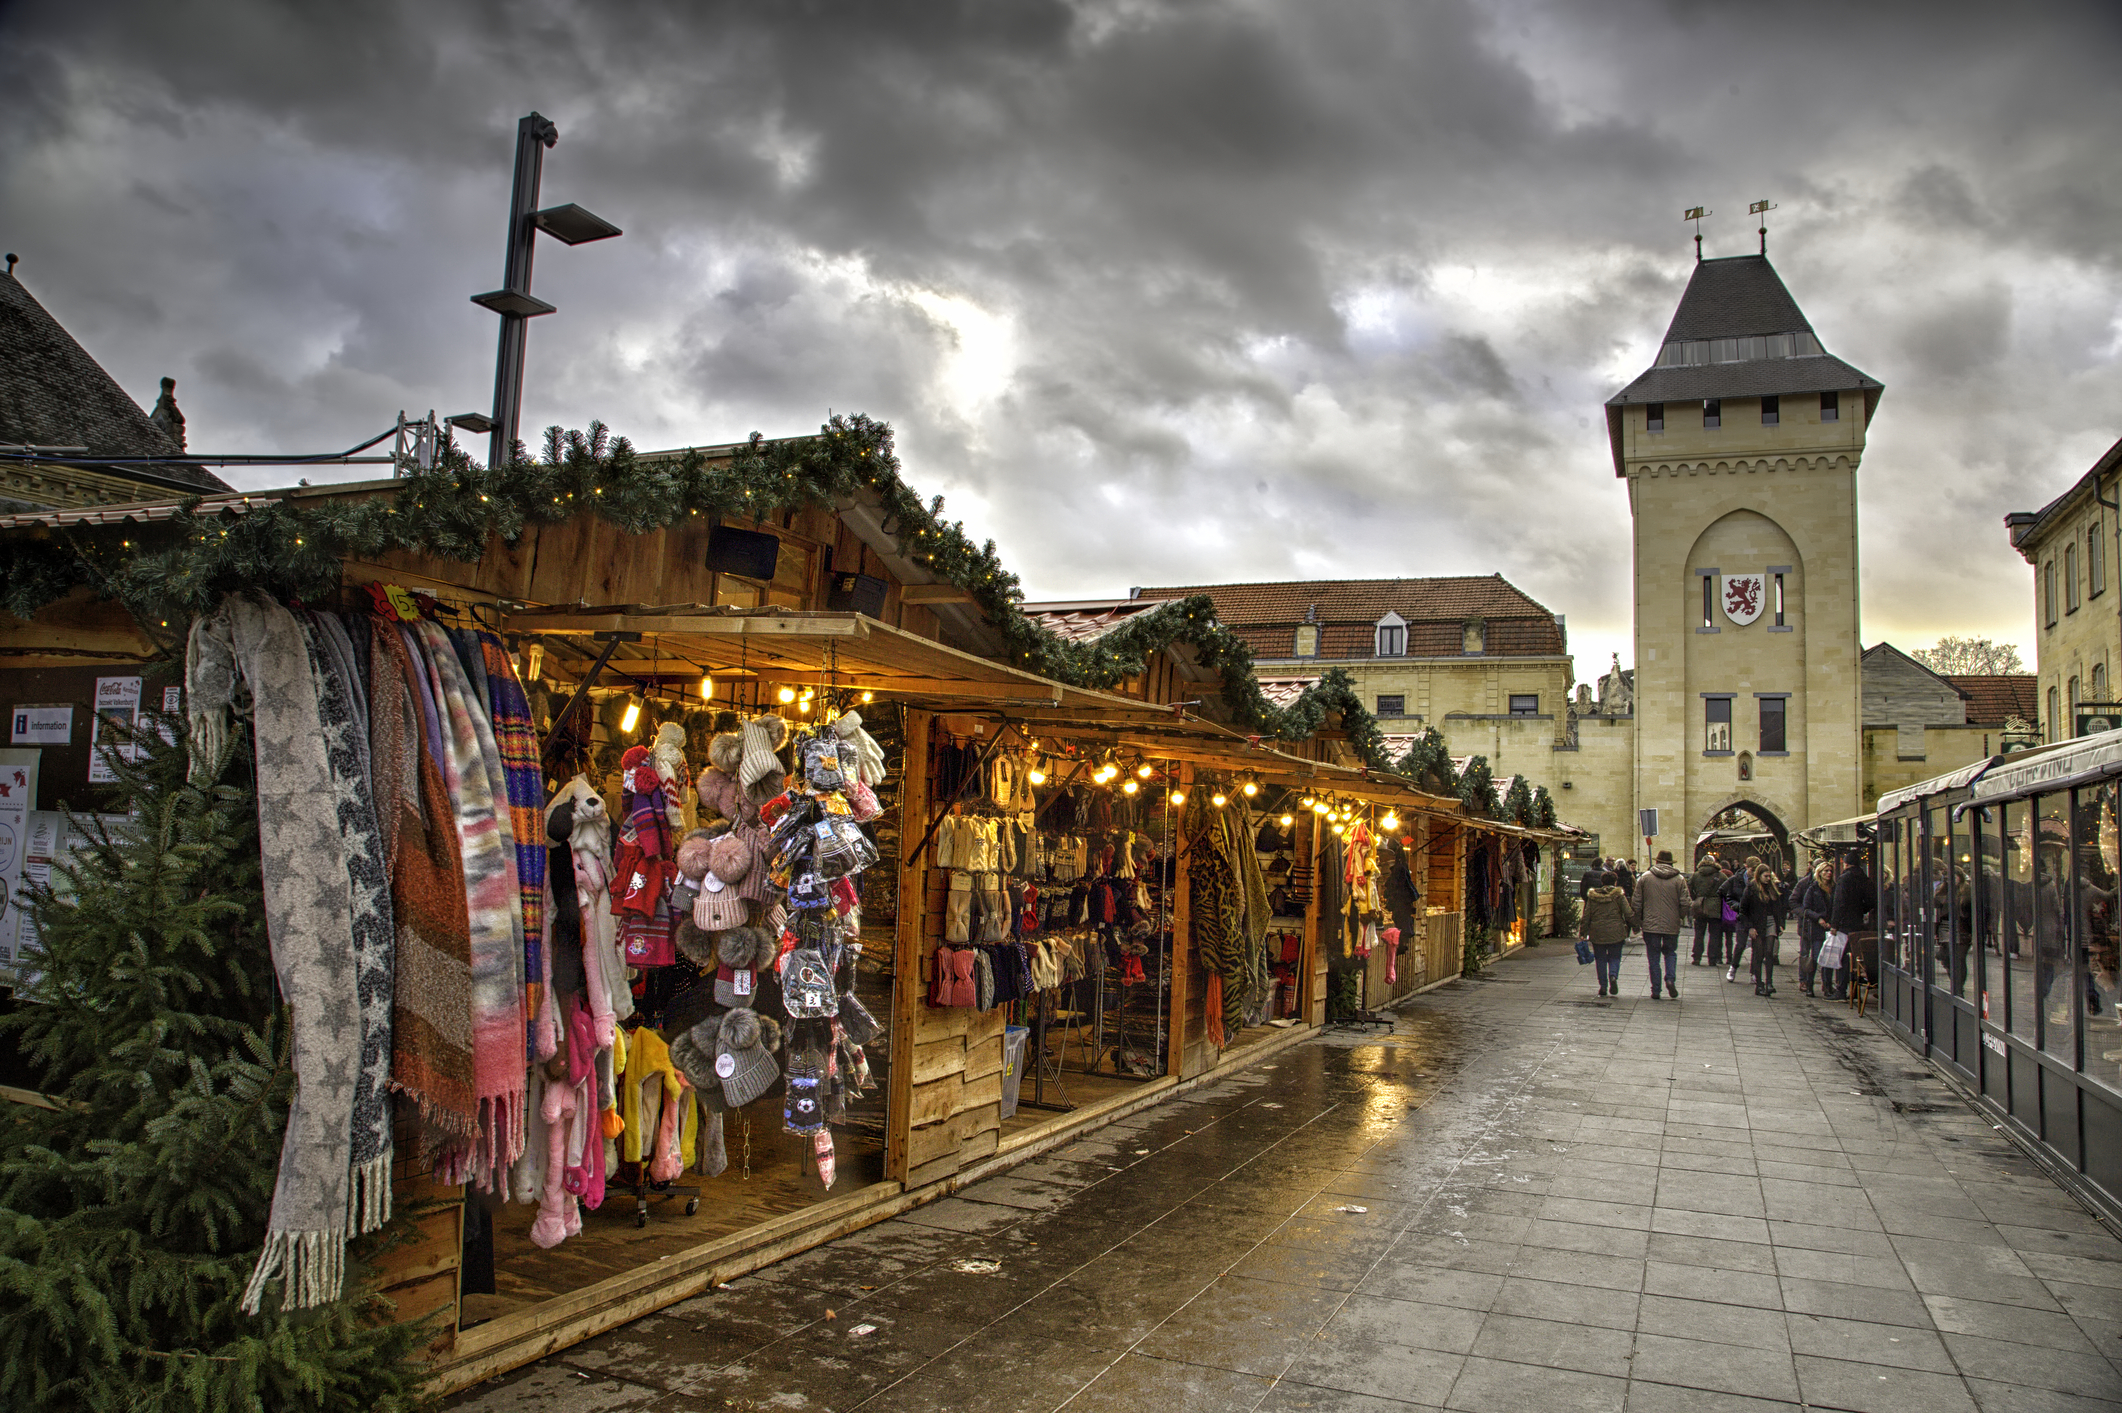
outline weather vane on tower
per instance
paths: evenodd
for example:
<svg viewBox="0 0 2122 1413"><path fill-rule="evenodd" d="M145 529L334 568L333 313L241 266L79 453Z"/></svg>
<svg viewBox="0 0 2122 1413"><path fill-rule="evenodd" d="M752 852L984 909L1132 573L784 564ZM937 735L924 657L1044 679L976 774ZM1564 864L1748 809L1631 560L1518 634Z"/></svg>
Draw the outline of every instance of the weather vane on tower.
<svg viewBox="0 0 2122 1413"><path fill-rule="evenodd" d="M1702 246L1701 221L1714 213L1700 206L1686 209L1683 215L1683 221L1694 221L1696 228L1694 239L1698 264L1702 258Z"/></svg>
<svg viewBox="0 0 2122 1413"><path fill-rule="evenodd" d="M1761 222L1758 232L1760 239L1760 253L1765 256L1766 250L1766 213L1778 208L1774 203L1764 200L1756 200L1749 205L1749 214L1761 217Z"/></svg>

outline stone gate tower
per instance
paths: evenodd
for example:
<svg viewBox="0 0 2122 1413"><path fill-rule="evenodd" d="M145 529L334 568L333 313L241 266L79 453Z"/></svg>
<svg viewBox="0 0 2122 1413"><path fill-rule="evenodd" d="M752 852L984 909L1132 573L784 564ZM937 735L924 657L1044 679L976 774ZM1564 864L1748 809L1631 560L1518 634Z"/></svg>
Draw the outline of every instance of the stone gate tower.
<svg viewBox="0 0 2122 1413"><path fill-rule="evenodd" d="M1691 862L1697 836L1721 810L1742 805L1778 836L1855 814L1860 807L1861 713L1856 475L1882 384L1827 353L1764 254L1699 261L1654 365L1606 404L1615 474L1627 481L1632 513L1635 638L1635 807L1659 810L1658 848L1670 848L1683 866Z"/></svg>

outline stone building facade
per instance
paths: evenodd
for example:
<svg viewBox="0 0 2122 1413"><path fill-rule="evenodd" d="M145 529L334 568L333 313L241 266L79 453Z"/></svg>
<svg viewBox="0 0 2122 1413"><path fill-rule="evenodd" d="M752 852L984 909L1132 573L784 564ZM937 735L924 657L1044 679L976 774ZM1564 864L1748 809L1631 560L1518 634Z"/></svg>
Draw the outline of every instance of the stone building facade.
<svg viewBox="0 0 2122 1413"><path fill-rule="evenodd" d="M2118 552L2122 552L2122 441L2116 442L2068 489L2038 511L2007 514L2005 521L2011 544L2034 569L2035 638L2041 727L2045 741L2059 741L2122 721L2113 708L2122 692L2115 684L2118 646L2122 646L2122 593L2113 588Z"/></svg>

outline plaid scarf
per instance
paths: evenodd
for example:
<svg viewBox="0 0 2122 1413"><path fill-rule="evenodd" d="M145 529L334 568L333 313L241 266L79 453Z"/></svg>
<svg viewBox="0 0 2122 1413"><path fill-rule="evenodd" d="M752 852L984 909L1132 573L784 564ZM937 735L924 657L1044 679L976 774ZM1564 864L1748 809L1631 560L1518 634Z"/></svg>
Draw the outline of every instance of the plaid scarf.
<svg viewBox="0 0 2122 1413"><path fill-rule="evenodd" d="M513 834L525 942L526 1016L535 1016L541 1007L540 981L546 970L540 951L544 932L544 892L548 855L543 814L545 791L540 749L528 701L511 658L498 636L482 629L475 634L484 665L491 722L505 778L507 802Z"/></svg>

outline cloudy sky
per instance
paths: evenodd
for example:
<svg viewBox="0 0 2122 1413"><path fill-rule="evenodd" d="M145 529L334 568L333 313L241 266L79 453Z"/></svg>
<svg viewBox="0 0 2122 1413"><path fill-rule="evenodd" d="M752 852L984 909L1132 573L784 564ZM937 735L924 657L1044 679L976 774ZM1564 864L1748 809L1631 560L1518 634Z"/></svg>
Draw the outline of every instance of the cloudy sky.
<svg viewBox="0 0 2122 1413"><path fill-rule="evenodd" d="M1106 593L1149 582L1500 572L1567 617L1584 676L1627 647L1629 518L1607 456L1599 403L1649 362L1693 258L1681 208L1707 204L1710 254L1752 250L1749 199L1775 199L1770 252L1827 346L1888 387L1862 476L1865 636L1918 647L1949 631L2031 642L2029 572L2005 546L1999 518L2062 490L2122 431L2122 159L2112 104L2122 25L2114 6L1359 0L685 3L0 2L0 243L23 256L20 277L144 404L171 373L199 451L323 451L355 443L408 412L489 405L495 321L465 296L498 285L514 126L532 108L558 122L543 199L580 202L626 228L621 241L540 250L535 289L561 311L533 325L524 430L600 418L648 448L807 431L831 410L868 412L896 426L909 479L1000 545L1035 597Z"/></svg>

